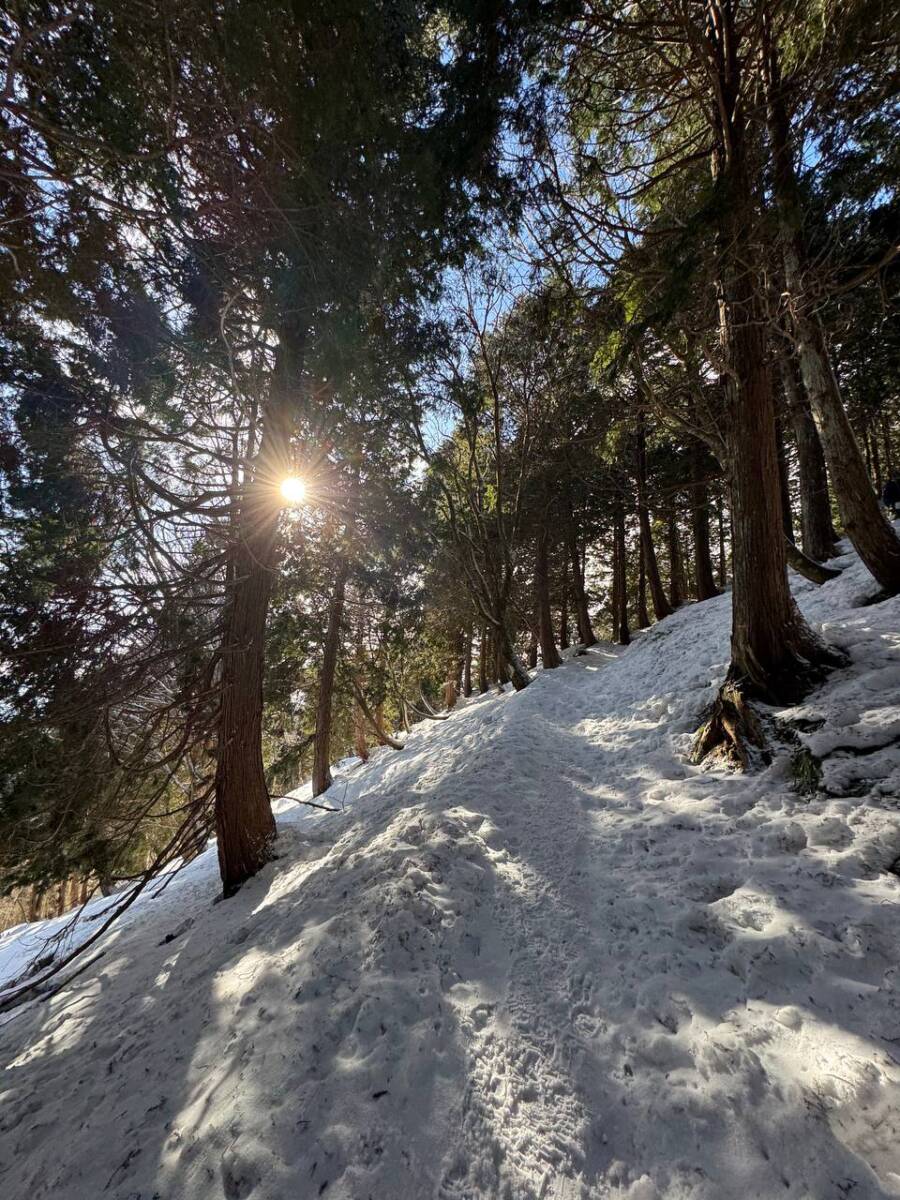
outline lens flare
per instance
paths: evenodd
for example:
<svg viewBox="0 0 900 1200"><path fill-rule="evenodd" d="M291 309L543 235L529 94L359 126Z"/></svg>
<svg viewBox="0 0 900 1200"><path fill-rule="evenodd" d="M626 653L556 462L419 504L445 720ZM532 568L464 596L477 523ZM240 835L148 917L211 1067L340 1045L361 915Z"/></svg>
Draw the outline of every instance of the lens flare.
<svg viewBox="0 0 900 1200"><path fill-rule="evenodd" d="M305 483L301 478L295 477L286 477L281 484L280 489L283 500L288 504L293 505L298 505L302 504L306 496L306 487Z"/></svg>

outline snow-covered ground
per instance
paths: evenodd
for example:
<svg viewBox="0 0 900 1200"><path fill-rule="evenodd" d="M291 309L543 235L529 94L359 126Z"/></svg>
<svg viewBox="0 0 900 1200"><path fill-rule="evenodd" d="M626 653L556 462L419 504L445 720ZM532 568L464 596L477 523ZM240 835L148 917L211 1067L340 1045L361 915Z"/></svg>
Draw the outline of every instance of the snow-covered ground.
<svg viewBox="0 0 900 1200"><path fill-rule="evenodd" d="M246 1200L491 1200L865 1198L900 1195L900 879L890 870L900 854L900 601L859 606L875 585L849 554L844 576L820 589L797 583L802 607L853 660L800 708L785 713L823 764L820 791L797 792L785 750L766 770L744 777L687 765L690 737L725 668L729 597L682 609L622 652L604 647L539 676L527 691L463 703L448 721L417 726L403 752L380 751L367 767L345 773L331 794L347 811L320 815L286 804L280 815L279 859L230 901L219 903L214 850L193 862L158 899L143 898L105 941L105 954L55 997L3 1015L0 1039L0 1195L6 1200ZM11 930L0 939L0 980L8 978L57 922Z"/></svg>

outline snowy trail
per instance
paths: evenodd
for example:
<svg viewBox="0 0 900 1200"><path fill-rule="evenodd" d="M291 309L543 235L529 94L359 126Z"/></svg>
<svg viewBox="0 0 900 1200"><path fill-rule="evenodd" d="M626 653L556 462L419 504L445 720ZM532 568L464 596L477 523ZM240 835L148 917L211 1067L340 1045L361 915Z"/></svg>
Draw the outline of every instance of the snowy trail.
<svg viewBox="0 0 900 1200"><path fill-rule="evenodd" d="M0 1195L11 1198L297 1200L425 1200L724 1200L900 1196L900 880L890 869L900 855L900 602L858 607L868 577L848 555L844 577L816 591L799 584L800 603L853 660L800 708L786 714L822 761L823 789L811 797L794 791L785 754L760 773L742 778L687 766L684 752L727 659L728 597L683 609L621 653L604 647L542 675L525 692L470 701L446 721L417 728L403 753L382 752L346 778L347 812L334 818L291 809L280 815L279 860L228 903L217 904L214 850L192 864L159 899L143 901L108 941L105 956L59 995L0 1026ZM21 930L0 939L0 976L21 957Z"/></svg>

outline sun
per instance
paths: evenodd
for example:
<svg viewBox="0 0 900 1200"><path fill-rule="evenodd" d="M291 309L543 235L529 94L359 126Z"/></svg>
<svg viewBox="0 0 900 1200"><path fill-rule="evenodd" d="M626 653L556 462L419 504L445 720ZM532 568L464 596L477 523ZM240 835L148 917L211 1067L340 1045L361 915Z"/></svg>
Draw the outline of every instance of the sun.
<svg viewBox="0 0 900 1200"><path fill-rule="evenodd" d="M287 504L294 505L301 505L305 499L307 490L304 480L298 477L291 476L284 479L280 485L280 489L282 497Z"/></svg>

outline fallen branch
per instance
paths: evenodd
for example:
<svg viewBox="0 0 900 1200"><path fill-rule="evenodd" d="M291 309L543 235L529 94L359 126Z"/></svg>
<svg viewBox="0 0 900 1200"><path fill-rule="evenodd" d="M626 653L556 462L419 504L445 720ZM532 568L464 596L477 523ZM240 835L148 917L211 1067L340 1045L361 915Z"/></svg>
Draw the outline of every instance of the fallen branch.
<svg viewBox="0 0 900 1200"><path fill-rule="evenodd" d="M269 798L273 800L278 800L282 799L291 801L298 804L330 812L339 812L342 810L309 800L305 800L289 795L276 795Z"/></svg>

